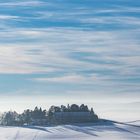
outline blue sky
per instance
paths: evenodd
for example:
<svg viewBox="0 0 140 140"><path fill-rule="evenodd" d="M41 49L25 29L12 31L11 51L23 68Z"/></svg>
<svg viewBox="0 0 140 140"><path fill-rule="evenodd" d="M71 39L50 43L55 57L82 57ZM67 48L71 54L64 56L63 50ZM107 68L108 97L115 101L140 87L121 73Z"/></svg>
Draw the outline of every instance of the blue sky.
<svg viewBox="0 0 140 140"><path fill-rule="evenodd" d="M80 103L84 102L88 104L97 106L96 111L100 110L101 106L101 103L122 104L127 106L127 104L137 104L140 106L140 48L140 1L124 0L52 0L1 0L0 3L0 109L3 110L14 109L21 110L26 107L32 107L35 105L39 105L45 107L51 104L71 103L75 102Z"/></svg>

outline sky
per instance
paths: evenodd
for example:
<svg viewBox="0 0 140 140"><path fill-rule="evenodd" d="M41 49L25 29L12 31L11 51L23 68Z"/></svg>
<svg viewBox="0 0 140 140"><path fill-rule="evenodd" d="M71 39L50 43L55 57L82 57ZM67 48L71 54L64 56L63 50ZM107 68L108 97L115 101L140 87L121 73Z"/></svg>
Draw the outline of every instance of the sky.
<svg viewBox="0 0 140 140"><path fill-rule="evenodd" d="M58 105L63 104L65 105L75 103L79 104L84 103L94 107L95 111L102 117L110 118L110 116L115 119L130 117L130 120L135 119L140 119L140 62L140 0L54 0L1 0L0 3L0 111L13 110L21 111L27 108L32 108L37 105L46 108L53 104Z"/></svg>

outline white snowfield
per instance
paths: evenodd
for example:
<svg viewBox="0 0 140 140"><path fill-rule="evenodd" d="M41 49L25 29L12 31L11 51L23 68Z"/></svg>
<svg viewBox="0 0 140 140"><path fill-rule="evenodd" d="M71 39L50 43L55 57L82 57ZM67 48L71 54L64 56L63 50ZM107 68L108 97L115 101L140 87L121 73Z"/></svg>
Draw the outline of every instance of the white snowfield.
<svg viewBox="0 0 140 140"><path fill-rule="evenodd" d="M108 123L88 124L81 124L69 125L65 125L46 127L41 127L37 126L31 127L33 126L23 127L6 127L0 126L0 140L140 140L140 126L136 124L136 121L134 125L132 122L127 124L123 123L122 124L120 123L115 122L113 123ZM139 121L138 124L140 124Z"/></svg>

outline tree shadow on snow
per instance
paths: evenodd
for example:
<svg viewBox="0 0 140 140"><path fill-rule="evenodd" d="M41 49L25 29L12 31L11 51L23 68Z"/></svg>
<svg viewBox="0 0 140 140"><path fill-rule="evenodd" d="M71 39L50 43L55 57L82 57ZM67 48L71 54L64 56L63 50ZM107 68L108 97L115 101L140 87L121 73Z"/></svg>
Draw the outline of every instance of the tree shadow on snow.
<svg viewBox="0 0 140 140"><path fill-rule="evenodd" d="M99 132L110 131L122 132L129 133L135 135L140 136L140 134L139 134L134 131L129 130L126 128L121 127L123 126L119 126L116 124L120 124L124 126L129 126L138 128L140 131L139 127L140 129L140 126L133 125L129 124L131 125L128 124L116 122L107 120L105 120L97 123L93 123L79 124L65 125L64 127L71 130L84 133L90 135L98 137L97 133Z"/></svg>
<svg viewBox="0 0 140 140"><path fill-rule="evenodd" d="M46 127L34 126L22 126L22 128L26 128L31 129L38 130L46 132L53 133L51 131L47 130L47 128Z"/></svg>
<svg viewBox="0 0 140 140"><path fill-rule="evenodd" d="M64 125L64 128L75 131L79 132L93 136L94 136L98 137L97 133L96 135L92 130L92 132L83 127L84 128L77 126L66 125L65 127Z"/></svg>

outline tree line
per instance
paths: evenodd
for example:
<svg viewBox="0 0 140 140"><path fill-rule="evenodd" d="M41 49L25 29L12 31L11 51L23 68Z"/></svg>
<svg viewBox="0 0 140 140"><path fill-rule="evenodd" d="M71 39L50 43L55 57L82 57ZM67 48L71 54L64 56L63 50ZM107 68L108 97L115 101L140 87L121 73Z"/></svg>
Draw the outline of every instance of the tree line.
<svg viewBox="0 0 140 140"><path fill-rule="evenodd" d="M93 116L95 120L95 116L98 120L98 116L94 113L93 108L89 109L87 105L81 104L80 106L76 104L71 104L73 105L69 105L65 106L64 105L58 106L54 106L54 105L50 107L48 111L45 109L40 108L42 107L36 107L32 110L28 109L25 110L21 113L17 113L16 111L12 111L4 112L0 117L0 124L6 126L14 126L31 125L44 125L56 123L60 123L60 120L62 120L62 114L77 114L81 112L83 112L85 114L87 113L91 115L91 122ZM66 117L65 120L71 120L67 118L70 116L64 116ZM60 119L56 120L56 113L59 118ZM61 116L59 115L61 112ZM68 123L70 122L66 122L64 123ZM82 116L81 117L82 119ZM75 119L76 121L76 118Z"/></svg>

